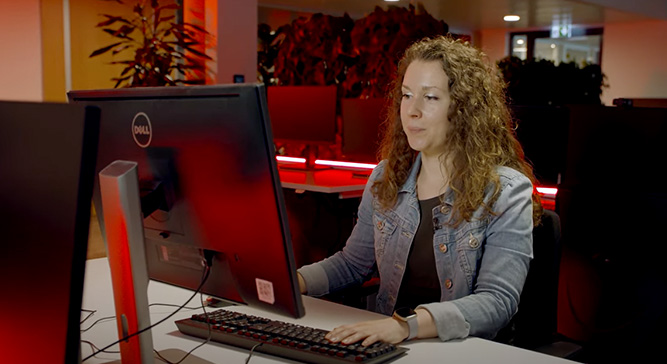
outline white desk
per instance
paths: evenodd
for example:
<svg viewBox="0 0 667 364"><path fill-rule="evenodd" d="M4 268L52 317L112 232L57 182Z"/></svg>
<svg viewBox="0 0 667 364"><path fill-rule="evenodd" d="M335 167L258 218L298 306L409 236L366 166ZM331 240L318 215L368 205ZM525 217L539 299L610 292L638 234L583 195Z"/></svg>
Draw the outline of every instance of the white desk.
<svg viewBox="0 0 667 364"><path fill-rule="evenodd" d="M468 338L460 341L444 342L435 339L419 340L401 344L410 349L407 354L392 363L505 363L509 364L534 363L575 363L570 361L477 338ZM307 315L300 320L261 311L245 306L230 306L225 309L329 330L338 325L376 318L378 314L341 305L309 297L303 297ZM84 323L81 328L87 328L97 319L115 314L111 287L111 281L107 258L101 258L87 261L83 304L81 308L98 311ZM192 313L202 311L184 310L152 329L154 349L160 350L175 348L186 352L198 345L202 340L181 334L174 324L175 320L189 317ZM244 363L248 355L248 350L233 347L211 342L194 351L193 355L215 363ZM191 291L151 281L148 294L150 303L164 303L180 305L192 295ZM115 320L109 320L97 324L90 330L82 334L82 340L89 340L100 348L118 339ZM292 361L255 352L249 363L292 363ZM154 306L150 308L152 322L156 322L176 309L171 307ZM84 363L105 363L119 359L119 354L110 354L102 353ZM84 358L92 353L88 345L82 344L82 354ZM186 306L193 307L199 305L199 296ZM108 350L118 350L117 346Z"/></svg>

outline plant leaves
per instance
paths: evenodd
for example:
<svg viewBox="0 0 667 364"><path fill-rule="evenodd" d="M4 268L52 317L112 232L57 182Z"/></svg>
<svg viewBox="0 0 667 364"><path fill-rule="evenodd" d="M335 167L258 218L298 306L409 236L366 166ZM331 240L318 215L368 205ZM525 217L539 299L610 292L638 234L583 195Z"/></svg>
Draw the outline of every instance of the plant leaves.
<svg viewBox="0 0 667 364"><path fill-rule="evenodd" d="M117 46L123 43L124 42L118 42L110 45L96 50L89 55L89 58L91 58L99 55L104 53Z"/></svg>
<svg viewBox="0 0 667 364"><path fill-rule="evenodd" d="M124 25L124 26L116 30L108 28L103 29L103 31L117 38L125 39L129 40L133 40L132 38L128 36L135 28Z"/></svg>
<svg viewBox="0 0 667 364"><path fill-rule="evenodd" d="M101 27L110 25L116 22L117 21L123 21L127 23L128 21L123 18L119 16L113 16L106 14L100 14L103 16L107 17L107 20L101 22L96 25L96 27Z"/></svg>
<svg viewBox="0 0 667 364"><path fill-rule="evenodd" d="M212 60L212 58L204 53L200 52L200 51L195 49L191 47L185 46L184 48L190 52L200 57L210 60Z"/></svg>
<svg viewBox="0 0 667 364"><path fill-rule="evenodd" d="M168 9L173 9L175 10L180 9L180 5L176 4L171 4L163 6L162 6L157 9L161 11L163 10Z"/></svg>
<svg viewBox="0 0 667 364"><path fill-rule="evenodd" d="M128 44L126 44L122 46L114 49L112 53L112 55L115 55L121 52L130 47L130 45Z"/></svg>
<svg viewBox="0 0 667 364"><path fill-rule="evenodd" d="M170 15L172 16L161 17L158 22L160 23L169 21L175 18L175 15Z"/></svg>

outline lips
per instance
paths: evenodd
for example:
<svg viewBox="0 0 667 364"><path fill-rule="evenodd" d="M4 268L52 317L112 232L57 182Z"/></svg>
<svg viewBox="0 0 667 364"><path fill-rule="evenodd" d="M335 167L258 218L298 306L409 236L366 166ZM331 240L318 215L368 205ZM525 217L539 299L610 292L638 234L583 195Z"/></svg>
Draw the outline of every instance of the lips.
<svg viewBox="0 0 667 364"><path fill-rule="evenodd" d="M425 129L423 128L412 126L408 127L407 128L408 132L413 133L418 133L424 131Z"/></svg>

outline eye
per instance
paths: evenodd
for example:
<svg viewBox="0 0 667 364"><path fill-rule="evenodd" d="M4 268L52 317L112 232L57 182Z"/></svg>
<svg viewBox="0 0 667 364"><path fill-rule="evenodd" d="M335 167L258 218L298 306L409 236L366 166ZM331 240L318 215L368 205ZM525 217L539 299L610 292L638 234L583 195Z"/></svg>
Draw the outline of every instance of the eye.
<svg viewBox="0 0 667 364"><path fill-rule="evenodd" d="M430 101L437 100L439 100L439 97L431 95L425 95L425 98Z"/></svg>
<svg viewBox="0 0 667 364"><path fill-rule="evenodd" d="M411 97L412 97L412 95L408 93L403 93L401 97L403 98L401 99L407 99Z"/></svg>

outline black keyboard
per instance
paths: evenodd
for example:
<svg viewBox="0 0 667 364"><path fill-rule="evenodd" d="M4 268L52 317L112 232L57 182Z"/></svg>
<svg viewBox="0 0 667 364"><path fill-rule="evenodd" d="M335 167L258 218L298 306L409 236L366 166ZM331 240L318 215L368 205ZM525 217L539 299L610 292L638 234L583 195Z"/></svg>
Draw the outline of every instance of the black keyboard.
<svg viewBox="0 0 667 364"><path fill-rule="evenodd" d="M248 349L262 343L253 350L260 352L308 363L340 363L360 362L370 364L381 363L404 354L408 349L385 343L378 342L365 348L358 343L346 345L329 342L324 336L328 331L234 312L221 309L208 313L208 324L206 314L197 314L188 319L176 320L176 324L180 332L189 335L206 339L209 335L209 322L211 329L211 340L218 342Z"/></svg>

